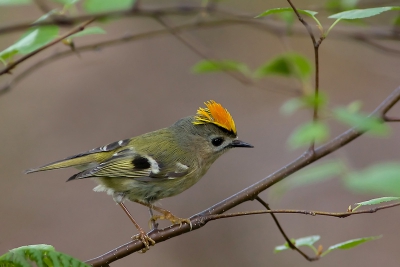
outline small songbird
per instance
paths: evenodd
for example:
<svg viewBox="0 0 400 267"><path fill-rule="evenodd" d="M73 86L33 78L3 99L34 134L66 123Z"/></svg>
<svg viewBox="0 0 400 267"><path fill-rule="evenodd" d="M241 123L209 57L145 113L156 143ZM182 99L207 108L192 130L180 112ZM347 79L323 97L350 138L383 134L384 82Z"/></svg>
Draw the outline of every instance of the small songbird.
<svg viewBox="0 0 400 267"><path fill-rule="evenodd" d="M191 226L190 220L177 217L168 211L153 205L155 201L168 197L174 196L189 188L202 178L214 161L231 148L238 147L253 147L253 146L237 139L237 133L234 121L229 112L220 104L212 100L205 102L206 107L197 109L197 115L182 118L169 127L158 130L135 137L119 141L103 146L34 169L26 170L27 173L70 167L75 167L81 171L68 179L68 181L91 178L99 184L92 190L99 192L106 192L121 206L139 231L135 237L143 242L146 248L155 243L135 221L123 203L125 199L142 204L150 208L151 215L153 209L163 214L152 216L150 221L154 223L158 219L164 219L181 224L185 222Z"/></svg>

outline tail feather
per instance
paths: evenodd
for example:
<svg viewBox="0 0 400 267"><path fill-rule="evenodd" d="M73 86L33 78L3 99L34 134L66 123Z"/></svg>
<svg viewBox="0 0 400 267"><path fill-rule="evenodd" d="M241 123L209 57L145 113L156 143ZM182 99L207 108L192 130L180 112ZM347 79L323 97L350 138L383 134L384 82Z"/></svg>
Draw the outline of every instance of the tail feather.
<svg viewBox="0 0 400 267"><path fill-rule="evenodd" d="M61 160L50 163L40 167L26 170L25 173L27 174L35 172L44 171L63 168L72 167L74 167L80 169L86 169L99 164L99 159L98 155L94 154L90 154L88 155L78 155Z"/></svg>

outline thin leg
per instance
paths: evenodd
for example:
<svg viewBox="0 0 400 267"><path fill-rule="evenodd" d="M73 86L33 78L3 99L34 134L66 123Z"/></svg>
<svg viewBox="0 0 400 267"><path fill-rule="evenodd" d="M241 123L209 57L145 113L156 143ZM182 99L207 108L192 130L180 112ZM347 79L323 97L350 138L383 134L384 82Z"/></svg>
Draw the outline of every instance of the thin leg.
<svg viewBox="0 0 400 267"><path fill-rule="evenodd" d="M149 225L151 230L158 229L158 223L156 223L156 221L152 219L154 216L152 207L149 207L150 218L151 218L149 222Z"/></svg>
<svg viewBox="0 0 400 267"><path fill-rule="evenodd" d="M150 245L154 245L155 243L155 241L148 236L145 232L134 219L124 204L122 202L117 204L123 209L126 214L130 219L135 226L139 232L139 234L133 237L133 238L141 240L142 242L145 246L146 248L141 252L145 252L150 249Z"/></svg>
<svg viewBox="0 0 400 267"><path fill-rule="evenodd" d="M145 202L139 201L134 201L136 202L143 205L155 210L159 212L164 215L153 215L151 218L149 223L155 222L158 219L163 219L168 220L174 224L175 224L179 223L181 227L183 222L187 223L188 225L189 223L190 229L192 229L192 225L190 220L188 219L180 218L174 215L169 211L164 209L150 204Z"/></svg>

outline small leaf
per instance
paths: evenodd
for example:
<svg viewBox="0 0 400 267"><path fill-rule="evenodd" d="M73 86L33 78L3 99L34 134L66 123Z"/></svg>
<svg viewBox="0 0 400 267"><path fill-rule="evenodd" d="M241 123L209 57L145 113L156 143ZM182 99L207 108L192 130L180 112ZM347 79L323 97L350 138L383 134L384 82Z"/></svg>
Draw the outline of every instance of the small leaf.
<svg viewBox="0 0 400 267"><path fill-rule="evenodd" d="M216 72L225 71L237 71L245 74L249 73L249 68L244 63L228 60L224 60L220 61L214 60L202 60L194 65L192 68L192 71L199 74L202 73Z"/></svg>
<svg viewBox="0 0 400 267"><path fill-rule="evenodd" d="M322 257L329 253L330 252L337 249L341 249L343 250L350 249L366 242L378 239L382 237L383 236L376 236L372 237L369 237L361 238L350 240L340 243L331 246L320 256Z"/></svg>
<svg viewBox="0 0 400 267"><path fill-rule="evenodd" d="M29 245L10 250L9 252L1 256L0 257L0 266L21 267L29 267L33 266L33 262L35 263L34 266L43 267L86 267L90 266L66 254L56 251L52 246L46 245Z"/></svg>
<svg viewBox="0 0 400 267"><path fill-rule="evenodd" d="M291 175L270 189L270 194L272 198L279 198L288 191L298 187L308 185L325 181L341 175L346 172L347 169L345 164L339 160L328 160L330 161L321 162L311 165Z"/></svg>
<svg viewBox="0 0 400 267"><path fill-rule="evenodd" d="M376 205L384 202L388 202L390 201L399 200L400 198L400 197L380 197L382 198L377 198L362 202L357 203L355 204L363 206L368 205Z"/></svg>
<svg viewBox="0 0 400 267"><path fill-rule="evenodd" d="M304 146L309 146L313 142L320 142L324 141L328 138L329 134L328 126L321 122L310 122L304 124L300 126L293 132L288 141L290 146L293 148L298 148Z"/></svg>
<svg viewBox="0 0 400 267"><path fill-rule="evenodd" d="M99 27L95 26L96 27L88 27L84 29L84 30L70 36L69 38L81 37L82 36L88 35L101 34L105 34L106 32L106 31Z"/></svg>
<svg viewBox="0 0 400 267"><path fill-rule="evenodd" d="M295 77L300 79L304 81L304 80L308 79L312 72L312 67L310 62L307 58L300 54L291 52L285 53L280 55L269 61L265 64L257 69L255 72L255 76L259 78L270 75L278 75L282 76Z"/></svg>
<svg viewBox="0 0 400 267"><path fill-rule="evenodd" d="M357 3L358 5L359 0L331 0L326 3L326 8L332 10L336 9L343 10L347 10L356 8Z"/></svg>
<svg viewBox="0 0 400 267"><path fill-rule="evenodd" d="M267 10L260 14L255 17L255 18L259 18L267 16L272 14L276 14L284 12L293 12L293 9L288 7L289 8L276 8ZM297 9L297 11L301 14L302 14L306 15L310 17L314 17L318 12L306 10Z"/></svg>
<svg viewBox="0 0 400 267"><path fill-rule="evenodd" d="M17 54L27 54L45 45L53 40L58 36L59 28L60 27L52 25L48 26L35 27L29 30L21 37L19 41L0 52L0 59L6 60L12 57Z"/></svg>
<svg viewBox="0 0 400 267"><path fill-rule="evenodd" d="M337 120L341 122L349 125L353 127L358 128L356 129L363 132L367 131L371 134L379 136L387 136L391 130L387 124L384 124L382 120L378 118L365 115L361 113L349 112L349 110L345 108L336 108L333 112L334 116Z"/></svg>
<svg viewBox="0 0 400 267"><path fill-rule="evenodd" d="M400 16L397 16L393 21L393 25L398 26L400 26Z"/></svg>
<svg viewBox="0 0 400 267"><path fill-rule="evenodd" d="M312 108L312 110L315 106L320 107L326 106L326 105L328 101L326 95L320 92L316 98L316 94L311 94L302 96L297 98L293 98L286 101L281 107L281 112L286 115L290 115L302 108Z"/></svg>
<svg viewBox="0 0 400 267"><path fill-rule="evenodd" d="M31 4L32 2L32 0L0 0L0 6L13 5L20 5Z"/></svg>
<svg viewBox="0 0 400 267"><path fill-rule="evenodd" d="M371 166L363 171L350 173L345 177L344 181L346 187L353 191L361 193L367 193L388 194L396 196L400 196L400 163L396 162L386 162Z"/></svg>
<svg viewBox="0 0 400 267"><path fill-rule="evenodd" d="M295 240L295 244L297 247L302 246L311 246L317 241L321 238L320 237L319 235L313 235L315 236L310 236L299 238Z"/></svg>
<svg viewBox="0 0 400 267"><path fill-rule="evenodd" d="M400 6L392 6L390 7L381 7L362 9L358 9L350 10L331 15L327 18L340 19L358 19L370 17L375 16L384 12L392 10L400 10Z"/></svg>
<svg viewBox="0 0 400 267"><path fill-rule="evenodd" d="M314 251L315 249L313 245L313 244L320 239L320 236L316 235L312 236L304 237L297 239L291 239L291 242L295 244L297 246L295 247L306 246L311 247ZM287 241L284 245L276 246L274 250L274 253L277 253L281 251L289 249L290 247Z"/></svg>
<svg viewBox="0 0 400 267"><path fill-rule="evenodd" d="M362 102L358 100L352 102L347 106L347 110L351 113L356 113L360 110L362 106Z"/></svg>
<svg viewBox="0 0 400 267"><path fill-rule="evenodd" d="M294 113L300 109L304 107L305 107L305 103L303 102L301 98L293 98L286 101L285 102L281 107L280 109L281 113L285 114L286 115L290 115Z"/></svg>
<svg viewBox="0 0 400 267"><path fill-rule="evenodd" d="M324 181L333 177L341 175L346 170L346 166L344 165L342 161L336 160L330 160L332 161L323 162L314 166L314 164L292 175L290 179L291 185L292 187L296 187L310 184L322 181Z"/></svg>
<svg viewBox="0 0 400 267"><path fill-rule="evenodd" d="M97 13L113 11L118 10L123 10L132 8L136 0L114 0L110 1L102 0L85 0L83 3L83 7L87 13Z"/></svg>
<svg viewBox="0 0 400 267"><path fill-rule="evenodd" d="M74 4L80 1L81 0L52 0L59 3L60 3L64 5L68 5L69 6Z"/></svg>

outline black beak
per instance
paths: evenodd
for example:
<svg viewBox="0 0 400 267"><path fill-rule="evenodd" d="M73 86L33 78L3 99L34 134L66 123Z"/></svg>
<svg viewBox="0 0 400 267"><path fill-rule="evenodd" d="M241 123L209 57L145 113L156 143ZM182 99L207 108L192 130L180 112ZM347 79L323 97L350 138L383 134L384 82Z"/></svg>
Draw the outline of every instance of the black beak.
<svg viewBox="0 0 400 267"><path fill-rule="evenodd" d="M231 147L247 147L252 148L255 147L247 143L240 140L233 140L231 143Z"/></svg>

